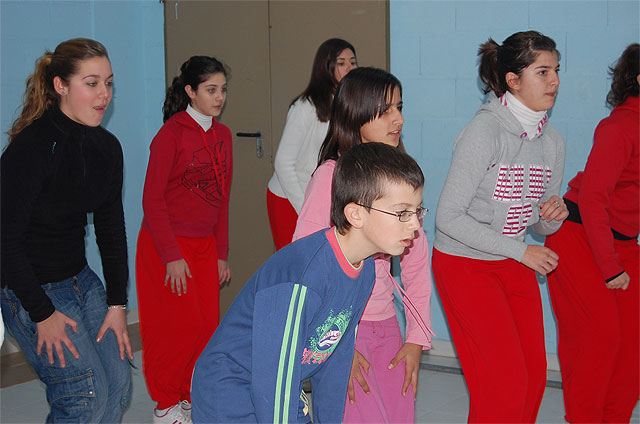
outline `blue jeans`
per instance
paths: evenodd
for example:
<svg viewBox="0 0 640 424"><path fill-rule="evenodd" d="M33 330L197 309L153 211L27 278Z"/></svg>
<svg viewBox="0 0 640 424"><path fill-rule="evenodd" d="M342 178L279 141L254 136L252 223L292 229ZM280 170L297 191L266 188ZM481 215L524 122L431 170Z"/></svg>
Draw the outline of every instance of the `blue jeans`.
<svg viewBox="0 0 640 424"><path fill-rule="evenodd" d="M116 336L112 330L108 330L100 343L95 340L107 312L106 293L99 277L87 266L76 276L62 281L43 285L43 289L52 302L56 310L76 321L78 332L74 333L68 326L67 333L80 355L76 360L63 343L66 368L61 368L54 349L54 365L49 364L45 346L40 355L36 355L37 337L37 328L13 292L5 286L0 292L0 299L3 318L9 332L17 341L28 360L46 386L47 399L51 409L46 422L94 423L92 422L109 423L120 422L123 412L128 406L131 396L131 371L128 359L121 360Z"/></svg>

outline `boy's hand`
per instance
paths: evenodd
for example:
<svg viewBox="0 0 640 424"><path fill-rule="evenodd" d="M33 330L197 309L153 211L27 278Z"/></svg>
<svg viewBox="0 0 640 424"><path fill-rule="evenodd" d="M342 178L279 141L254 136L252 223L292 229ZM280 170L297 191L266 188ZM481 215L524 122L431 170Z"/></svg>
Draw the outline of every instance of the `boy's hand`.
<svg viewBox="0 0 640 424"><path fill-rule="evenodd" d="M355 393L353 381L354 377L356 379L366 394L369 394L370 392L369 386L363 376L360 368L362 367L367 375L368 375L370 364L366 359L359 351L354 349L354 354L353 358L351 371L349 379L348 388L348 398L350 403L353 404L355 403Z"/></svg>
<svg viewBox="0 0 640 424"><path fill-rule="evenodd" d="M420 364L420 360L422 353L422 346L412 343L405 343L395 356L391 361L387 369L393 369L400 361L405 360L405 376L402 389L402 395L405 396L409 386L411 384L413 388L413 395L415 401L417 390L417 381Z"/></svg>

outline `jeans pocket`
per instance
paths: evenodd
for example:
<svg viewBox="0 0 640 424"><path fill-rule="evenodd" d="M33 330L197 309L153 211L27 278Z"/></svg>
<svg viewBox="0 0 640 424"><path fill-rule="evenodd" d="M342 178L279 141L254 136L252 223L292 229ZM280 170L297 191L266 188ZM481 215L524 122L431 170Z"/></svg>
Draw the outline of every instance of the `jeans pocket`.
<svg viewBox="0 0 640 424"><path fill-rule="evenodd" d="M65 377L52 379L44 382L47 384L47 399L50 405L51 409L47 422L64 422L87 423L92 422L94 418L96 406L96 396L94 386L94 375L92 371L88 370L84 374L76 375L70 375Z"/></svg>

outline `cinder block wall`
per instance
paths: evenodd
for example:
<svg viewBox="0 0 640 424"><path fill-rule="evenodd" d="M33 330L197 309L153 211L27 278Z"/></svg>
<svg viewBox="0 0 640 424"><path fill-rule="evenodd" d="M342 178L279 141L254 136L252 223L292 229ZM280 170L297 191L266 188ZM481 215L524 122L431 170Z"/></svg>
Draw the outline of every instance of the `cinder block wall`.
<svg viewBox="0 0 640 424"><path fill-rule="evenodd" d="M611 111L605 107L605 97L610 85L607 69L619 56L627 45L640 39L640 14L638 1L438 1L422 0L416 1L390 0L391 71L403 82L405 123L402 137L408 150L419 162L427 179L423 201L430 210L424 224L429 242L433 243L435 210L450 162L454 138L484 101L477 71L477 48L490 37L500 43L513 32L534 29L555 39L561 55L560 92L549 118L565 138L567 151L564 186L584 165L592 144L593 132L598 122ZM556 352L556 328L545 279L540 277L540 287L544 308L547 351L552 354ZM436 289L432 302L433 326L439 340L451 340ZM544 240L537 236L527 241L540 243Z"/></svg>

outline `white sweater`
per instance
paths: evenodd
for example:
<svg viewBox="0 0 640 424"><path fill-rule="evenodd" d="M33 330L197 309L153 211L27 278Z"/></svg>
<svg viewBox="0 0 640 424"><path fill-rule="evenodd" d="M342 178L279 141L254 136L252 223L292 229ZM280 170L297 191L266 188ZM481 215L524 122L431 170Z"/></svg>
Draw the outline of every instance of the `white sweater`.
<svg viewBox="0 0 640 424"><path fill-rule="evenodd" d="M327 134L329 122L322 122L318 120L315 107L308 100L298 99L289 109L284 129L276 155L274 163L275 171L268 184L269 190L274 194L288 199L298 214L301 210L307 185L317 165L319 150Z"/></svg>

